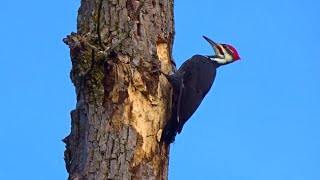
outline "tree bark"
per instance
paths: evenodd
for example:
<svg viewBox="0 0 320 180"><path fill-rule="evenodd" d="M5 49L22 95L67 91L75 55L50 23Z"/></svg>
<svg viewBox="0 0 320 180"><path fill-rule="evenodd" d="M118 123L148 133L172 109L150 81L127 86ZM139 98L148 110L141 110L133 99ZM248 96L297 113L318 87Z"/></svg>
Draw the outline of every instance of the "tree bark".
<svg viewBox="0 0 320 180"><path fill-rule="evenodd" d="M71 79L76 88L77 100L76 109L71 112L71 133L63 140L66 144L65 157L66 167L69 174L69 179L139 179L168 179L168 165L169 147L160 146L158 141L161 131L170 115L171 101L171 91L170 86L165 77L153 72L156 66L161 67L163 72L170 74L172 69L171 56L174 32L173 7L173 0L82 0L78 13L77 33L73 33L63 40L69 45L72 64Z"/></svg>

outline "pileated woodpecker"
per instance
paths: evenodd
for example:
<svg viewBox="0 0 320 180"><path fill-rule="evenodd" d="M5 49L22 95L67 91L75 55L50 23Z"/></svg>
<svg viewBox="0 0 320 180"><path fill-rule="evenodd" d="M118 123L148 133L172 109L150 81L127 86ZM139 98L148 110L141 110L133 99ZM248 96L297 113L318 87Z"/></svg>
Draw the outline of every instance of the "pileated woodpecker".
<svg viewBox="0 0 320 180"><path fill-rule="evenodd" d="M164 142L167 144L174 142L176 134L181 133L183 126L196 110L211 87L214 81L216 74L216 69L221 66L228 64L240 59L239 55L235 48L230 45L224 44L218 44L213 41L207 37L203 36L210 44L216 54L211 56L195 55L183 63L176 73L169 75L165 74L160 70L161 73L166 76L173 88L173 93L172 110L171 117L163 129L161 137L160 142Z"/></svg>

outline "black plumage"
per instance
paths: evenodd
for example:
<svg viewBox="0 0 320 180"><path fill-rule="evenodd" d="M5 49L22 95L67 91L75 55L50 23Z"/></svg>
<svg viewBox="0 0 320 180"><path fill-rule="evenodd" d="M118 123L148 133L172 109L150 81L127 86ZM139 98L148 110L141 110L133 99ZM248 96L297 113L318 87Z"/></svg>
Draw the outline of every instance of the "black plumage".
<svg viewBox="0 0 320 180"><path fill-rule="evenodd" d="M175 74L171 75L165 75L171 84L173 88L173 97L172 112L171 117L167 123L162 133L161 141L169 144L173 142L177 133L181 133L183 127L187 120L189 119L199 106L203 99L209 91L214 81L216 74L216 70L219 65L216 61L211 60L210 57L199 55L194 55L193 57L183 63L179 69Z"/></svg>

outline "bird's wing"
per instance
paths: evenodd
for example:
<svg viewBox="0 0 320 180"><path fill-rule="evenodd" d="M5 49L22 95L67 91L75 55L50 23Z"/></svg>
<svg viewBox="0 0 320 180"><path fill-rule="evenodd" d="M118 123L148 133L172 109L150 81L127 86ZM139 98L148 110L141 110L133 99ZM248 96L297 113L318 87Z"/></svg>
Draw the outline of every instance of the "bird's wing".
<svg viewBox="0 0 320 180"><path fill-rule="evenodd" d="M184 88L184 80L182 77L181 80L179 91L179 94L177 108L177 121L179 124L180 120L180 112L181 100ZM184 73L183 71L182 76L184 76L185 72Z"/></svg>
<svg viewBox="0 0 320 180"><path fill-rule="evenodd" d="M216 69L213 64L204 57L202 58L197 58L196 60L190 59L191 63L188 63L188 66L184 67L185 69L185 74L183 75L177 106L177 117L179 124L178 132L180 133L184 124L192 115L197 109L205 96L210 89L213 83L216 73Z"/></svg>

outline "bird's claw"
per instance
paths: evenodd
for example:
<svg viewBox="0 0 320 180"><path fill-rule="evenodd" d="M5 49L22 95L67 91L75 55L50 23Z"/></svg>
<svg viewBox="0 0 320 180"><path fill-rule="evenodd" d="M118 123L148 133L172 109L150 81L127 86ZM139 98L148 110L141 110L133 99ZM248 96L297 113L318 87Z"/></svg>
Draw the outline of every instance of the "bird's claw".
<svg viewBox="0 0 320 180"><path fill-rule="evenodd" d="M151 73L161 73L163 71L159 68L156 69L151 71Z"/></svg>
<svg viewBox="0 0 320 180"><path fill-rule="evenodd" d="M156 73L159 74L160 73L161 74L165 74L161 69L160 67L155 67L157 68L151 71L152 74Z"/></svg>

